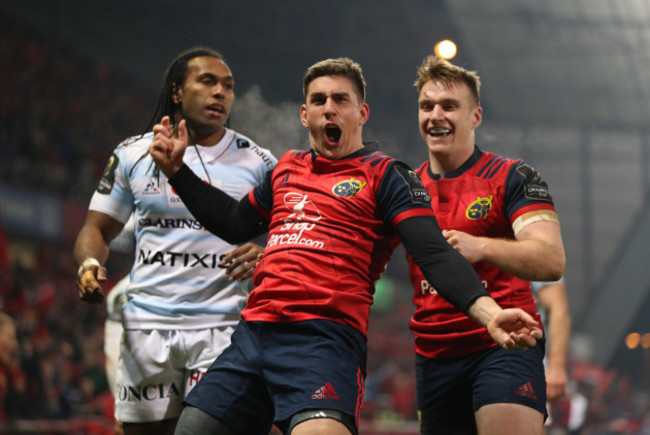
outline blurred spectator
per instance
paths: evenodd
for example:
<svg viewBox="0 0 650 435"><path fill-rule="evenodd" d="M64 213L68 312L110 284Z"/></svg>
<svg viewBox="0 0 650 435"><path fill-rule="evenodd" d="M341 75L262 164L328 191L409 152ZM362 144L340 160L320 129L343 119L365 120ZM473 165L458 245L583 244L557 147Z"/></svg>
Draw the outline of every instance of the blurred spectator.
<svg viewBox="0 0 650 435"><path fill-rule="evenodd" d="M588 400L576 384L572 382L568 387L568 401L569 405L567 421L566 425L569 435L576 435L581 434L586 422L586 419L588 407Z"/></svg>
<svg viewBox="0 0 650 435"><path fill-rule="evenodd" d="M15 328L13 319L5 313L0 312L0 367L5 368L11 367L14 354L17 349L17 341Z"/></svg>
<svg viewBox="0 0 650 435"><path fill-rule="evenodd" d="M0 182L51 193L59 197L88 199L104 167L105 159L112 149L106 147L137 131L146 127L136 122L143 110L154 98L135 85L132 80L114 73L105 62L80 58L53 41L24 30L15 23L4 21L0 33L0 91L3 96L0 100L0 117L3 127L0 131L0 145L3 150L3 158L0 162ZM103 132L101 144L93 140L99 130Z"/></svg>
<svg viewBox="0 0 650 435"><path fill-rule="evenodd" d="M13 400L12 389L20 389L23 378L15 359L18 346L14 321L8 314L0 311L0 421L6 421L6 404L8 400Z"/></svg>

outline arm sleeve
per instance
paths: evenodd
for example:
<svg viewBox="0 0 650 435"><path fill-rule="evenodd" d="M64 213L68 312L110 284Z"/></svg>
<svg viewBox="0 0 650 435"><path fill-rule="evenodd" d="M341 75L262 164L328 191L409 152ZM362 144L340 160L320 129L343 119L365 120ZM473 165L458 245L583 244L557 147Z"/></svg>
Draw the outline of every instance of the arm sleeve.
<svg viewBox="0 0 650 435"><path fill-rule="evenodd" d="M554 209L553 202L547 183L543 180L540 173L522 161L520 161L511 167L506 179L505 190L505 203L507 216L513 221L513 215L526 207L535 206L533 209L545 208Z"/></svg>
<svg viewBox="0 0 650 435"><path fill-rule="evenodd" d="M222 191L204 182L193 173L191 169L184 164L177 173L168 180L187 208L200 223L211 232L231 244L241 243L252 239L261 234L268 231L268 223L253 206L247 196L238 201Z"/></svg>
<svg viewBox="0 0 650 435"><path fill-rule="evenodd" d="M429 282L441 296L460 310L465 313L477 298L484 296L489 296L476 273L467 260L450 245L443 236L435 218L428 216L418 216L401 221L396 228L405 249L415 262Z"/></svg>

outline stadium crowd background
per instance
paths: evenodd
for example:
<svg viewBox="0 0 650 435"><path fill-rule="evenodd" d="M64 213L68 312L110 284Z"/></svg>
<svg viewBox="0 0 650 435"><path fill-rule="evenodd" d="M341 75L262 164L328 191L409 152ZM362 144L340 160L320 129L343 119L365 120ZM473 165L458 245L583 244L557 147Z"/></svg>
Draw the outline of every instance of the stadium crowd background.
<svg viewBox="0 0 650 435"><path fill-rule="evenodd" d="M154 97L105 64L86 59L45 37L25 30L16 24L6 23L0 35L0 150L0 188L39 194L65 204L77 220L65 224L74 225L83 213L112 147L128 135L142 131L149 119ZM74 273L70 237L43 238L6 230L0 241L0 309L15 317L19 343L19 352L12 367L5 369L0 379L0 433L111 433L113 406L104 371L102 348L105 307L88 305L79 301L72 280ZM406 276L402 252L398 251L378 287L377 301L373 308L369 338L369 370L363 414L362 433L417 433L412 338L407 326L407 319L412 311L410 284ZM650 396L624 374L574 358L569 364L574 394L582 394L588 402L582 434L650 434ZM570 395L555 405L555 428L560 434L566 430L571 411ZM108 266L114 282L127 270L129 258L117 255ZM98 131L104 132L101 143L92 142Z"/></svg>

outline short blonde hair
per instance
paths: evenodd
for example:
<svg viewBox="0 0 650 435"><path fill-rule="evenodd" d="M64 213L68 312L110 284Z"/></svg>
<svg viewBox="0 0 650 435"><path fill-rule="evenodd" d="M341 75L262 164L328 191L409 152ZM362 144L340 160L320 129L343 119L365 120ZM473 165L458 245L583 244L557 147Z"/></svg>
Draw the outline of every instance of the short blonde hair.
<svg viewBox="0 0 650 435"><path fill-rule="evenodd" d="M455 65L448 61L432 55L428 55L417 69L417 78L414 84L419 93L427 81L439 81L448 86L458 83L464 83L469 89L474 99L476 105L480 105L480 89L481 83L480 78L476 71L470 71Z"/></svg>

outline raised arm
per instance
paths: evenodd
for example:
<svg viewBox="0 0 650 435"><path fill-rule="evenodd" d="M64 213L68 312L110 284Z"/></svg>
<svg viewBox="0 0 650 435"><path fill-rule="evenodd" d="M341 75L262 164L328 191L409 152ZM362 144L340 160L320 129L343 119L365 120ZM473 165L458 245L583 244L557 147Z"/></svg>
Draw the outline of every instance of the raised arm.
<svg viewBox="0 0 650 435"><path fill-rule="evenodd" d="M184 119L179 123L177 133L172 129L168 117L164 117L161 122L154 127L154 139L151 144L149 150L156 164L166 176L178 195L195 218L208 230L231 244L241 243L252 239L268 230L267 223L252 205L247 196L240 201L235 200L227 194L213 186L207 184L194 174L190 168L183 163L183 156L187 147L188 134Z"/></svg>

